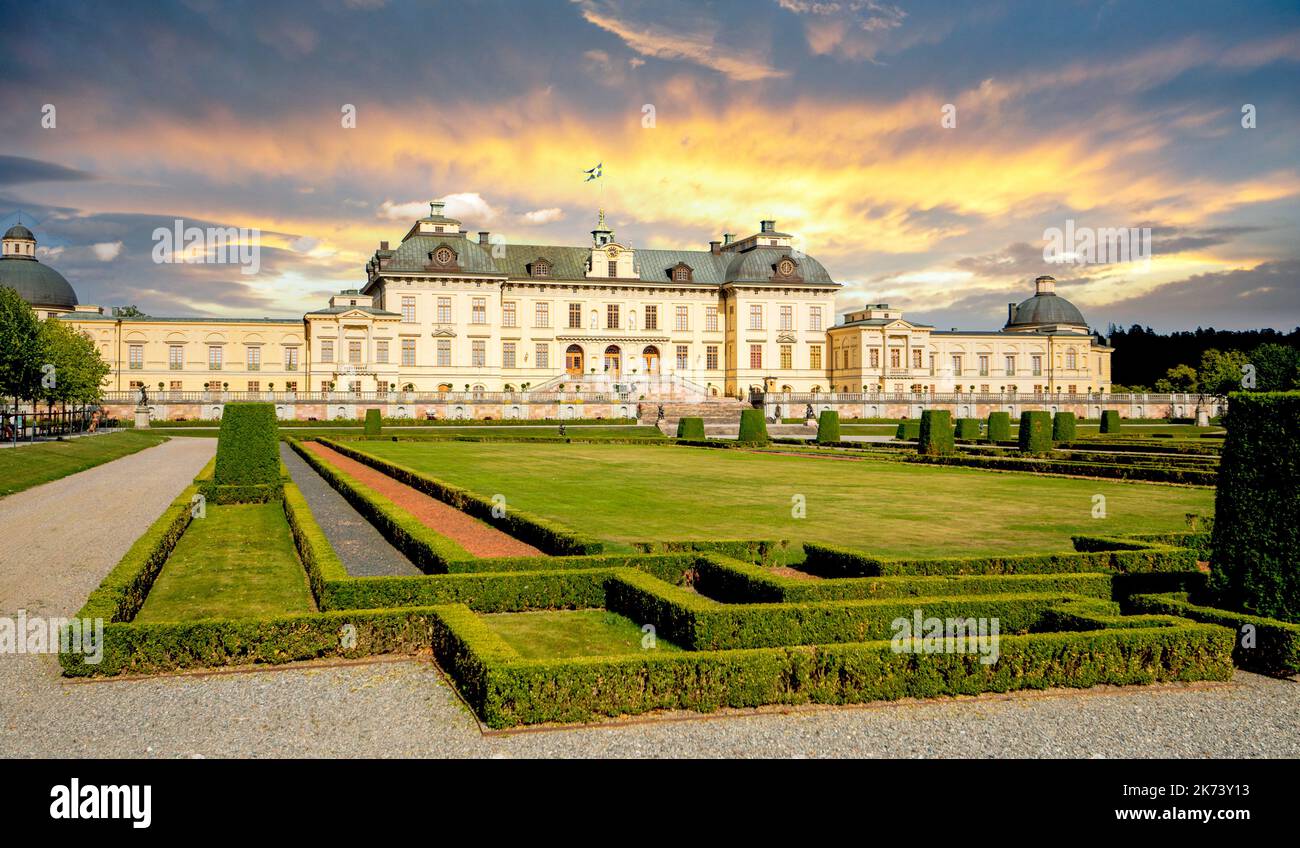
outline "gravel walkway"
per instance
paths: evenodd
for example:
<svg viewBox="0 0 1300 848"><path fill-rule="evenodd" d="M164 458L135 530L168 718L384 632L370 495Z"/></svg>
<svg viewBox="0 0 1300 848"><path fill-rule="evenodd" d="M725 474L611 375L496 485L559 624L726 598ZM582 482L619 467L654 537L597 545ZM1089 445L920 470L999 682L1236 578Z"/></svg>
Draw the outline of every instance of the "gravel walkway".
<svg viewBox="0 0 1300 848"><path fill-rule="evenodd" d="M400 576L419 575L423 573L402 554L340 494L288 445L282 442L280 446L281 457L293 481L302 492L313 514L350 576Z"/></svg>
<svg viewBox="0 0 1300 848"><path fill-rule="evenodd" d="M476 557L525 557L546 556L542 551L503 532L447 504L421 492L317 442L303 442L304 448L405 509L426 526L454 541Z"/></svg>

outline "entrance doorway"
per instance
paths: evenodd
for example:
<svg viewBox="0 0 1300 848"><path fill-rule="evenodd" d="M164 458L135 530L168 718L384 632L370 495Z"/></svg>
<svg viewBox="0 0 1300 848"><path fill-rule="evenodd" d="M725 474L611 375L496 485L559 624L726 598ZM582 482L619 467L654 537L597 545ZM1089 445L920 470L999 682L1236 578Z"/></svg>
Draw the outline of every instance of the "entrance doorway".
<svg viewBox="0 0 1300 848"><path fill-rule="evenodd" d="M644 348L642 355L645 367L645 373L649 375L657 375L660 371L660 350L655 346L651 345Z"/></svg>
<svg viewBox="0 0 1300 848"><path fill-rule="evenodd" d="M621 349L616 345L610 345L605 349L604 356L604 371L615 377L619 375L621 367Z"/></svg>
<svg viewBox="0 0 1300 848"><path fill-rule="evenodd" d="M583 372L584 362L583 349L578 345L574 344L569 346L566 350L565 357L565 365L566 373L572 376L581 376Z"/></svg>

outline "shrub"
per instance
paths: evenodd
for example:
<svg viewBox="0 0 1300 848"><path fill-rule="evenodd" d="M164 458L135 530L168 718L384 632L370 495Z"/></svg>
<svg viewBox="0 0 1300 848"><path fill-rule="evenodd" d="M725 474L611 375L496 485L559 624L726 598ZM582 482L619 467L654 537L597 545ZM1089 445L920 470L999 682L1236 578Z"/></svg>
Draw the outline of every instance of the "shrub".
<svg viewBox="0 0 1300 848"><path fill-rule="evenodd" d="M1196 605L1190 602L1186 593L1135 595L1127 601L1128 611L1141 611L1179 616L1208 624L1216 624L1230 628L1238 635L1234 642L1233 657L1235 664L1241 668L1266 674L1287 676L1300 674L1300 625L1269 618L1255 616ZM1253 627L1253 632L1245 630L1247 626ZM1248 631L1253 639L1246 638Z"/></svg>
<svg viewBox="0 0 1300 848"><path fill-rule="evenodd" d="M918 453L935 456L951 455L955 453L954 436L950 412L946 410L923 410L921 417L919 430Z"/></svg>
<svg viewBox="0 0 1300 848"><path fill-rule="evenodd" d="M981 431L981 423L979 419L975 418L959 418L956 423L955 436L957 439L968 440L979 440Z"/></svg>
<svg viewBox="0 0 1300 848"><path fill-rule="evenodd" d="M279 454L278 434L274 406L269 403L231 403L226 406L220 426L214 471L211 480L203 482L201 491L211 504L266 502L283 498L283 479Z"/></svg>
<svg viewBox="0 0 1300 848"><path fill-rule="evenodd" d="M1026 411L1021 414L1018 444L1021 453L1036 455L1049 454L1053 448L1052 439L1051 413L1044 411Z"/></svg>
<svg viewBox="0 0 1300 848"><path fill-rule="evenodd" d="M382 431L382 424L381 411L378 409L372 408L366 410L364 429L365 435L380 435Z"/></svg>
<svg viewBox="0 0 1300 848"><path fill-rule="evenodd" d="M804 569L817 575L833 577L858 577L924 575L1034 574L1100 572L1142 573L1195 571L1197 567L1195 550L1119 540L1105 540L1105 544L1099 544L1074 552L1043 554L901 560L881 558L863 552L832 545L804 542L806 558Z"/></svg>
<svg viewBox="0 0 1300 848"><path fill-rule="evenodd" d="M677 438L681 438L699 440L703 440L707 438L703 419L699 417L685 417L678 420L676 435Z"/></svg>
<svg viewBox="0 0 1300 848"><path fill-rule="evenodd" d="M1011 440L1011 423L1010 412L990 412L987 421L987 427L986 440L991 443Z"/></svg>
<svg viewBox="0 0 1300 848"><path fill-rule="evenodd" d="M1227 433L1219 474L1212 542L1213 558L1211 583L1220 606L1290 622L1300 621L1300 516L1300 392L1276 393L1232 393L1229 398Z"/></svg>
<svg viewBox="0 0 1300 848"><path fill-rule="evenodd" d="M1074 413L1062 411L1054 414L1052 425L1052 440L1059 442L1070 442L1074 440L1077 434L1076 417Z"/></svg>
<svg viewBox="0 0 1300 848"><path fill-rule="evenodd" d="M758 409L746 409L741 412L738 441L744 444L764 445L769 443L770 439L767 431L763 411Z"/></svg>
<svg viewBox="0 0 1300 848"><path fill-rule="evenodd" d="M1104 434L1116 433L1120 432L1121 428L1119 412L1115 410L1104 410L1102 414L1100 422L1100 432Z"/></svg>
<svg viewBox="0 0 1300 848"><path fill-rule="evenodd" d="M816 441L821 444L834 443L841 441L839 414L833 410L823 410L819 417Z"/></svg>
<svg viewBox="0 0 1300 848"><path fill-rule="evenodd" d="M919 439L920 431L920 421L915 421L906 420L898 424L895 436L896 440L914 440Z"/></svg>

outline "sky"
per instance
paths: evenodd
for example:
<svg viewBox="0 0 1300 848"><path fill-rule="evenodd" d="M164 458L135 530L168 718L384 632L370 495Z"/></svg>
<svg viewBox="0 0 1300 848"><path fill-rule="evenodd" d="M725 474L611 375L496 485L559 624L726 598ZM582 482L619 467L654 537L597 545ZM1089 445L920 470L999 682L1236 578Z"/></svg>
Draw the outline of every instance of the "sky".
<svg viewBox="0 0 1300 848"><path fill-rule="evenodd" d="M435 198L470 231L488 230L516 243L586 244L601 205L620 242L636 247L704 249L725 231L747 236L771 218L842 284L837 310L888 302L918 322L965 329L1000 328L1010 303L1031 295L1035 276L1049 272L1096 329L1139 323L1159 329L1297 327L1300 315L1300 6L1292 2L885 2L881 0L424 0L322 0L318 2L0 2L0 227L21 221L37 233L42 259L70 279L83 303L138 306L152 315L292 317L324 305L329 293L365 284L365 264L382 239L396 243ZM230 264L156 261L154 230L186 224L260 230L258 272ZM1145 261L1095 262L1077 240L1047 262L1052 230L1150 229L1150 255ZM587 182L582 173L599 162L603 179Z"/></svg>

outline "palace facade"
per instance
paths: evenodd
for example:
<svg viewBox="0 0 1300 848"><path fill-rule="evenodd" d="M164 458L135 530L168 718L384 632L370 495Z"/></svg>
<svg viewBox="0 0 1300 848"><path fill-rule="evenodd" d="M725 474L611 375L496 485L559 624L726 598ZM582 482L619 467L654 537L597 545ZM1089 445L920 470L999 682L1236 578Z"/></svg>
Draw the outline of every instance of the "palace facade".
<svg viewBox="0 0 1300 848"><path fill-rule="evenodd" d="M1010 307L1006 326L989 332L944 331L905 320L900 311L878 303L850 312L837 325L835 299L841 287L819 261L795 249L792 236L767 219L743 239L728 232L702 250L642 249L617 239L601 211L588 246L514 244L487 232L469 233L435 201L394 247L382 241L365 267L365 284L332 296L327 306L296 319L123 317L80 304L68 281L36 258L35 237L21 225L6 232L0 264L0 285L12 285L40 313L72 322L95 340L112 368L109 389L184 392L330 393L360 395L614 390L652 398L658 388L700 396L746 396L752 389L794 393L1096 393L1110 390L1110 352L1070 302L1056 294L1052 277L1038 278L1033 296Z"/></svg>

